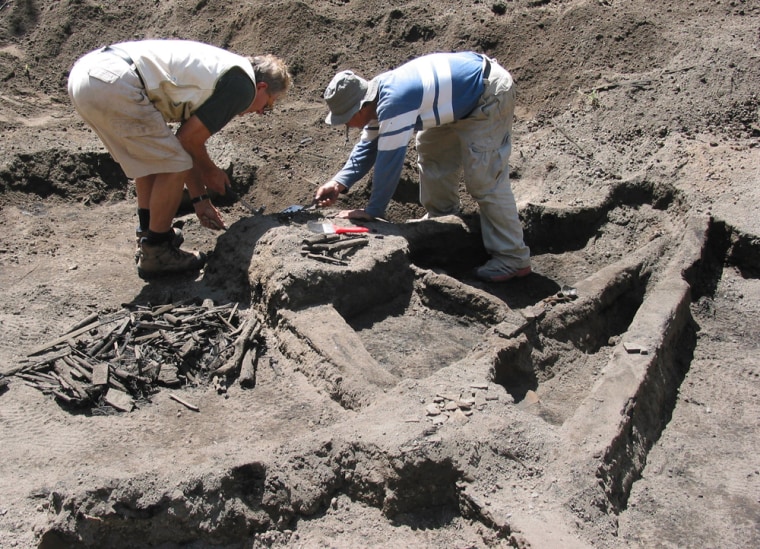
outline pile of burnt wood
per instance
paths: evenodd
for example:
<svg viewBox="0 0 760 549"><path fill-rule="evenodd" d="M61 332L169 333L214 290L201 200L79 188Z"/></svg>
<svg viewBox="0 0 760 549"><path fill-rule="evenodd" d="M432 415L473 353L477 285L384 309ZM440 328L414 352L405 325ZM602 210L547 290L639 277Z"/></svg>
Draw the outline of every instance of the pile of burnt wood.
<svg viewBox="0 0 760 549"><path fill-rule="evenodd" d="M319 234L303 240L301 254L306 257L320 261L336 265L348 265L351 256L359 249L367 245L369 242L365 234L349 234L345 235L335 234Z"/></svg>
<svg viewBox="0 0 760 549"><path fill-rule="evenodd" d="M187 303L125 309L109 314L94 314L68 329L63 335L29 352L28 362L17 367L14 375L46 394L52 395L62 404L73 407L123 411L129 411L162 387L176 388L188 385L214 384L221 392L236 378L243 387L249 388L255 386L255 371L258 354L263 350L264 343L260 336L261 324L254 316L244 317L237 304L215 305L210 299L197 304ZM193 407L178 397L172 397L187 406Z"/></svg>

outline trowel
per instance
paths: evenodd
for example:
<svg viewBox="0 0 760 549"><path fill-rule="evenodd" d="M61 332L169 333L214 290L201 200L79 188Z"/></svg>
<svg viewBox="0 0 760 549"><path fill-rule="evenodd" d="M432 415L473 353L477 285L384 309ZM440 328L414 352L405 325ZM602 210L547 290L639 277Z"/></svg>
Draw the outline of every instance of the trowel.
<svg viewBox="0 0 760 549"><path fill-rule="evenodd" d="M339 234L362 233L367 233L371 231L368 227L355 226L357 227L345 227L337 226L331 223L319 222L312 221L307 224L309 229L313 232L324 234Z"/></svg>
<svg viewBox="0 0 760 549"><path fill-rule="evenodd" d="M297 205L298 204L291 205L286 208L279 213L283 214L290 214L299 212L304 211L310 211L316 209L317 204L315 198L309 206Z"/></svg>

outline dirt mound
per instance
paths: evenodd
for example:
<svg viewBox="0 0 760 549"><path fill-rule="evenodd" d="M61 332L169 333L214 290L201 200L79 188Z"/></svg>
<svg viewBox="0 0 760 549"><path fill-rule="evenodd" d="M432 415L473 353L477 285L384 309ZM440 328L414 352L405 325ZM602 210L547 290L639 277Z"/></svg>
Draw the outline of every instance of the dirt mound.
<svg viewBox="0 0 760 549"><path fill-rule="evenodd" d="M370 0L279 1L234 4L192 0L113 2L0 2L0 260L1 310L0 450L0 539L16 547L483 547L760 546L760 462L757 457L760 326L760 225L757 220L760 122L758 28L760 8L750 1L630 2L583 0L405 3ZM411 146L386 222L370 222L359 246L345 237L316 244L308 222L335 222L332 211L282 213L289 205L310 203L316 187L340 169L350 150L343 132L324 124L323 88L343 68L370 77L423 53L472 49L490 54L513 73L519 89L510 175L532 256L533 275L504 285L483 284L471 275L484 258L477 207L465 197L462 216L420 222L416 162ZM66 93L67 70L86 51L118 41L153 37L197 39L246 54L270 52L287 59L295 79L293 90L269 116L239 118L210 140L210 154L231 174L235 190L263 213L213 195L230 227L221 235L203 229L187 207L179 212L188 248L209 251L209 262L200 276L143 283L134 272L135 192L97 138L74 113ZM214 321L227 330L223 344L190 319L204 303L224 312ZM368 179L342 198L340 207L363 207L372 188ZM114 361L120 351L130 358L128 377ZM118 311L128 316L94 330ZM130 383L150 380L132 395ZM106 372L113 383L91 383ZM230 369L208 377L223 361ZM72 410L74 395L88 397Z"/></svg>

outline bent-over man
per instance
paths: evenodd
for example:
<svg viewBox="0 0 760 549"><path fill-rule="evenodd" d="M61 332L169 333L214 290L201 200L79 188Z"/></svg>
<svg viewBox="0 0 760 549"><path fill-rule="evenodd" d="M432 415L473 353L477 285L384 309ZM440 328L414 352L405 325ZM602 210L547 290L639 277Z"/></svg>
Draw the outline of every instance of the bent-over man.
<svg viewBox="0 0 760 549"><path fill-rule="evenodd" d="M463 169L466 189L479 205L483 242L491 257L488 262L476 269L476 276L485 281L502 282L531 273L530 251L523 241L523 233L509 179L509 161L515 100L515 87L511 75L494 60L474 52L426 54L368 81L350 71L342 71L333 78L323 95L330 110L325 123L363 129L360 141L355 145L345 165L333 178L318 189L315 198L320 207L329 206L374 167L374 174L369 202L363 210L346 210L339 213L340 218L369 219L382 217L398 185L408 144L415 131L420 183L420 201L427 211L426 218L458 213L460 206L458 191L459 176Z"/></svg>
<svg viewBox="0 0 760 549"><path fill-rule="evenodd" d="M225 229L225 222L206 194L209 189L224 195L229 184L228 175L212 161L206 149L206 141L237 115L252 113L264 114L286 93L291 83L291 77L284 62L275 56L245 57L207 44L184 40L145 40L114 44L86 54L75 63L69 75L68 92L78 113L97 134L128 177L135 180L139 226L138 273L143 279L170 273L199 270L205 263L205 254L180 250L183 238L180 230L171 226L186 186L201 225L214 230ZM176 134L167 123L180 122Z"/></svg>

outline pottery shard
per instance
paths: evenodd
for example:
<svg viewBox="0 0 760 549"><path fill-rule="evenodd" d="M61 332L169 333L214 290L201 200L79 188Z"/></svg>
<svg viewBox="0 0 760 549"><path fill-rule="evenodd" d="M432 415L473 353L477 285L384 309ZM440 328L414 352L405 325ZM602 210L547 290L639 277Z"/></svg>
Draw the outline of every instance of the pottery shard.
<svg viewBox="0 0 760 549"><path fill-rule="evenodd" d="M441 411L437 404L429 404L426 408L426 414L429 416L436 416L440 415Z"/></svg>
<svg viewBox="0 0 760 549"><path fill-rule="evenodd" d="M111 388L105 396L105 401L107 404L120 411L129 412L134 408L134 401L127 393Z"/></svg>
<svg viewBox="0 0 760 549"><path fill-rule="evenodd" d="M447 401L445 405L445 410L448 411L453 411L458 409L459 407L457 403L453 401Z"/></svg>

